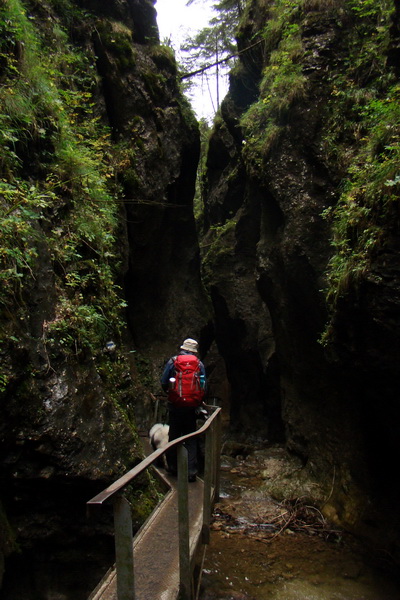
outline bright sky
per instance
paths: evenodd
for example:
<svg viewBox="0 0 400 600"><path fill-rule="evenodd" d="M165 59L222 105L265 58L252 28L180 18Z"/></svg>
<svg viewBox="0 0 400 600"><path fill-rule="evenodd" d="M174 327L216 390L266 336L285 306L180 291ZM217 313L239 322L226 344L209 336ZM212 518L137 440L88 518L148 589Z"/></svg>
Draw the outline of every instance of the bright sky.
<svg viewBox="0 0 400 600"><path fill-rule="evenodd" d="M212 3L210 0L195 0L189 8L186 5L187 0L157 0L155 7L157 12L157 19L161 40L170 36L174 45L184 39L186 33L192 33L199 30L207 25L209 20L213 16Z"/></svg>
<svg viewBox="0 0 400 600"><path fill-rule="evenodd" d="M167 38L171 38L171 43L176 53L177 60L180 61L180 45L188 34L193 35L201 29L207 26L209 21L215 14L212 8L213 0L195 0L190 7L186 7L187 0L157 0L155 7L157 12L157 19L161 42ZM216 110L216 93L215 70L211 69L202 76L194 78L194 88L190 95L192 105L198 118L206 118L212 120ZM226 79L220 82L220 100L222 100L227 91L228 84Z"/></svg>

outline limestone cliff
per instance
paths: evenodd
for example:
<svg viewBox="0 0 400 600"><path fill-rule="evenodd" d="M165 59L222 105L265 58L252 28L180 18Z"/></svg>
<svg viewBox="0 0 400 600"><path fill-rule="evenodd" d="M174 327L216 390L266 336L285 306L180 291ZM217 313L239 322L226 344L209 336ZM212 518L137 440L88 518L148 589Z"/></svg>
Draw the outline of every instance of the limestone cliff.
<svg viewBox="0 0 400 600"><path fill-rule="evenodd" d="M198 127L187 101L181 96L173 52L159 44L154 4L148 0L78 1L4 1L0 7L0 85L1 154L0 163L1 248L0 491L0 582L3 575L3 555L9 555L3 592L5 597L52 597L51 593L84 599L114 558L109 515L87 522L84 503L140 459L142 453L136 427L148 427L155 411L149 392L158 392L162 364L186 335L200 336L208 318L199 275L199 254L192 205L199 148ZM156 496L151 480L145 480L136 492L137 525ZM65 564L64 575L59 575L59 564Z"/></svg>
<svg viewBox="0 0 400 600"><path fill-rule="evenodd" d="M239 59L230 76L230 89L215 123L207 157L203 272L213 303L216 322L216 337L232 386L231 425L247 436L255 427L271 441L286 439L288 449L301 457L308 472L326 488L319 501L328 515L346 527L377 540L398 557L398 521L394 509L399 502L392 482L399 454L398 368L399 348L398 217L398 144L399 122L397 105L398 73L392 56L398 52L398 4L387 3L331 2L263 2L256 0L248 3L238 34Z"/></svg>

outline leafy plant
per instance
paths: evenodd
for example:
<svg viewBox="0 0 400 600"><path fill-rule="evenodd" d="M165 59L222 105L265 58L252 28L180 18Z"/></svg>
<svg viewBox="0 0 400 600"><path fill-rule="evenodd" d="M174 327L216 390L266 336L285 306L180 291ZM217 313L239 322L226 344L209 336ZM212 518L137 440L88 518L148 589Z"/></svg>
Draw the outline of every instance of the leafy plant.
<svg viewBox="0 0 400 600"><path fill-rule="evenodd" d="M364 128L369 124L368 135L355 158L354 163L349 170L349 180L336 208L324 214L333 218L333 243L335 253L331 260L328 278L330 285L327 295L329 301L334 305L338 298L349 289L349 281L367 272L370 261L378 247L384 242L384 235L395 213L395 207L399 199L400 185L399 171L400 149L400 108L397 100L399 92L397 85L388 92L386 99L379 101L374 100L363 110L366 118Z"/></svg>
<svg viewBox="0 0 400 600"><path fill-rule="evenodd" d="M0 279L2 283L2 291L0 295L0 304L6 305L21 295L21 290L23 283L27 287L26 279L33 281L35 268L38 258L37 244L43 241L43 234L37 226L37 221L42 217L42 211L54 202L55 196L52 192L42 192L33 184L22 182L18 185L8 183L3 180L0 184L0 270Z"/></svg>
<svg viewBox="0 0 400 600"><path fill-rule="evenodd" d="M357 30L348 41L349 54L343 62L343 71L333 77L332 99L330 106L330 120L325 138L326 148L331 160L335 159L339 169L344 175L341 197L337 205L323 214L331 221L333 236L332 243L333 253L327 272L326 296L330 312L330 319L321 338L322 343L329 343L333 333L333 324L340 299L352 293L368 278L373 278L371 266L392 233L397 235L397 213L400 196L399 176L400 152L400 110L399 106L400 90L393 73L388 70L384 62L389 40L387 34L391 16L391 5L387 2L359 2L352 0L346 3L357 19Z"/></svg>
<svg viewBox="0 0 400 600"><path fill-rule="evenodd" d="M4 67L0 92L0 147L2 151L0 162L0 223L0 277L2 281L0 304L8 314L15 312L16 303L22 320L27 318L30 291L35 285L40 256L50 258L53 264L58 302L53 320L44 324L44 340L49 348L59 345L67 352L77 352L86 347L96 352L110 333L116 336L121 327L124 304L120 288L115 282L119 266L116 249L119 189L115 182L119 159L115 160L110 142L110 133L95 114L92 94L97 86L92 57L68 44L68 34L58 22L41 37L20 0L9 0L0 7L0 59ZM56 8L62 10L69 4L67 0L59 0ZM78 10L75 6L73 15L76 19Z"/></svg>
<svg viewBox="0 0 400 600"><path fill-rule="evenodd" d="M269 17L261 35L264 42L265 62L258 101L250 106L242 118L241 124L244 135L243 154L248 173L261 177L270 154L282 139L287 128L292 126L291 117L295 105L307 97L309 84L302 71L304 52L302 27L304 16L310 11L323 11L336 15L339 29L346 23L336 48L335 62L323 84L331 99L324 108L324 136L322 144L327 163L341 181L339 203L324 212L332 227L332 255L326 275L327 285L324 291L330 312L330 318L322 338L325 344L329 341L340 299L356 291L362 282L374 277L371 266L391 234L397 235L397 214L400 188L399 153L400 119L399 100L400 94L395 75L386 63L390 40L390 31L393 3L388 0L342 0L338 2L318 0L277 0L268 4Z"/></svg>
<svg viewBox="0 0 400 600"><path fill-rule="evenodd" d="M260 85L260 94L258 102L252 104L244 114L241 120L241 125L244 135L244 145L243 154L249 171L255 174L259 173L270 152L278 142L285 128L291 109L296 102L305 97L307 88L306 79L302 72L301 62L304 52L301 39L301 27L295 20L299 15L300 2L290 2L286 0L278 0L271 8L271 17L261 34L264 40L266 50L270 52Z"/></svg>

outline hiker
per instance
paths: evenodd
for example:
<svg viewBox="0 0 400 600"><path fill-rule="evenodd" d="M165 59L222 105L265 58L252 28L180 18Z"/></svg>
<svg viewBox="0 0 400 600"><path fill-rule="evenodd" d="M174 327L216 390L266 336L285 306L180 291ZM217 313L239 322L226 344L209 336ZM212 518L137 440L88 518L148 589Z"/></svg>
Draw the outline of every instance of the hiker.
<svg viewBox="0 0 400 600"><path fill-rule="evenodd" d="M170 358L166 364L161 380L162 389L168 393L169 431L169 441L196 431L196 422L198 410L203 401L206 383L205 369L203 364L198 358L198 341L188 338L182 343L179 354ZM184 443L188 453L188 474L189 482L195 482L197 471L197 440L193 438ZM167 452L168 473L177 474L177 462L176 447Z"/></svg>

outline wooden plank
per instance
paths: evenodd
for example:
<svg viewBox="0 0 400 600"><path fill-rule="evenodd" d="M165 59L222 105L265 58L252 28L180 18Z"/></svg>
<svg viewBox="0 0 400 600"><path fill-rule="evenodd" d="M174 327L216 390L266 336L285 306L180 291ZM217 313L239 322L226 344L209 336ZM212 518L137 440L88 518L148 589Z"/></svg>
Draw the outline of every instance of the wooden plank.
<svg viewBox="0 0 400 600"><path fill-rule="evenodd" d="M129 567L125 570L128 574L122 588L120 580L118 594L115 567L110 570L87 600L117 600L117 595L124 600L174 600L181 594L181 598L190 599L190 580L196 553L203 540L208 543L211 508L219 489L218 472L220 440L212 440L212 434L220 425L220 415L221 409L217 408L198 431L169 442L165 448L157 450L148 456L139 464L88 502L87 506L99 505L114 499L130 481L150 466L168 449L175 447L179 448L179 504L175 480L165 477L155 468L160 477L171 486L171 490L136 535L133 542L133 553L135 568L134 583L129 571ZM199 479L188 487L187 474L187 459L183 460L185 449L181 445L185 440L206 432L206 468L205 472L206 494L205 498L203 482ZM132 557L131 550L126 551L126 544L124 540L123 547L123 555ZM187 489L189 489L189 499L187 500ZM135 594L131 593L132 586L135 590ZM181 524L177 515L181 514ZM186 533L189 521L189 534ZM180 540L178 534L179 529L181 533ZM180 578L178 567L180 563Z"/></svg>
<svg viewBox="0 0 400 600"><path fill-rule="evenodd" d="M180 583L179 594L180 600L190 600L190 583L191 579L190 566L190 529L189 508L188 477L188 452L184 445L178 447L177 455L178 467L178 522L179 544L179 563Z"/></svg>
<svg viewBox="0 0 400 600"><path fill-rule="evenodd" d="M160 505L152 514L135 537L133 542L134 550L135 578L135 586L136 600L176 600L179 594L179 571L177 567L179 558L178 513L178 496L176 484L176 479L169 478L172 488ZM199 479L194 483L189 484L189 521L190 525L189 548L191 569L194 569L194 559L201 541L203 482ZM116 573L112 568L90 596L88 600L117 600Z"/></svg>

